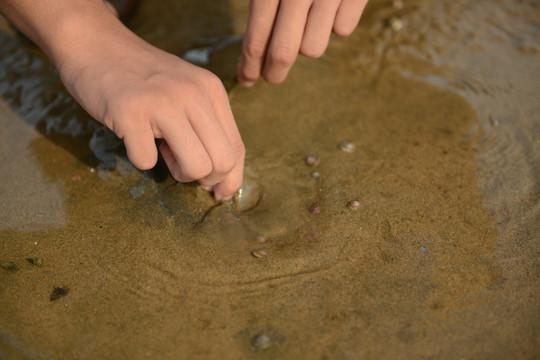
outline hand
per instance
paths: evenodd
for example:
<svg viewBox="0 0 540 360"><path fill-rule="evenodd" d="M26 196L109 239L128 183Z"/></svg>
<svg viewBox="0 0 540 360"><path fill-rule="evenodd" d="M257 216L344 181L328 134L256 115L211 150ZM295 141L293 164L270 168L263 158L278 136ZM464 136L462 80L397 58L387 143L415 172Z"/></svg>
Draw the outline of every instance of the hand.
<svg viewBox="0 0 540 360"><path fill-rule="evenodd" d="M353 32L357 25L368 0L251 0L247 28L244 40L242 56L238 71L238 77L241 84L247 87L252 86L262 75L269 83L280 83L284 81L295 60L298 53L313 58L318 58L325 52L332 31L341 36L348 36Z"/></svg>
<svg viewBox="0 0 540 360"><path fill-rule="evenodd" d="M139 169L148 169L154 166L157 160L157 151L154 140L161 137L165 140L161 146L161 152L172 174L177 180L185 182L197 180L207 189L213 191L217 200L231 197L242 185L245 150L231 111L226 92L220 80L214 75L150 45L124 27L102 0L75 1L67 0L1 0L0 11L47 53L54 62L67 89L90 115L110 128L124 141L129 159Z"/></svg>
<svg viewBox="0 0 540 360"><path fill-rule="evenodd" d="M101 40L99 48L84 52L83 56L78 58L71 56L59 66L61 76L66 86L78 101L94 118L103 123L123 139L131 162L140 169L151 169L158 159L154 138L164 138L160 150L174 178L183 182L198 181L205 189L213 191L216 199L220 200L232 196L242 185L244 158L244 147L233 117L226 92L219 78L207 71L150 45L133 35L123 37L119 43L113 35Z"/></svg>

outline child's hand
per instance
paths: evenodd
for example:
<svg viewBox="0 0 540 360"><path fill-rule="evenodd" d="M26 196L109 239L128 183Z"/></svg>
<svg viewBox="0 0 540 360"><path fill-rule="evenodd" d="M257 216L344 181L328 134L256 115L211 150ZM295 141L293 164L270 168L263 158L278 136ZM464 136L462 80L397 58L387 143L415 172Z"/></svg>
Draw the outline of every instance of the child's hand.
<svg viewBox="0 0 540 360"><path fill-rule="evenodd" d="M241 84L248 87L253 85L262 75L269 83L279 83L284 81L295 60L298 53L315 58L320 57L326 49L331 32L344 36L350 35L357 25L366 4L368 0L251 0L249 18L243 46L243 51L238 71L238 77Z"/></svg>
<svg viewBox="0 0 540 360"><path fill-rule="evenodd" d="M216 199L228 198L242 185L244 148L231 111L227 95L221 81L210 72L192 65L172 55L146 45L132 53L126 49L122 49L122 54L104 54L90 61L86 58L84 66L68 77L62 76L67 87L91 115L111 129L124 141L129 159L139 169L151 169L158 159L154 138L162 138L166 141L161 146L161 152L174 178L183 182L198 180L206 189L213 189Z"/></svg>
<svg viewBox="0 0 540 360"><path fill-rule="evenodd" d="M207 71L150 45L126 30L116 29L93 39L91 34L83 44L73 44L73 53L67 53L58 60L60 74L66 87L83 107L96 119L104 124L124 140L128 156L132 163L140 169L149 169L155 165L158 156L154 138L161 138L165 140L161 146L161 152L174 178L183 182L197 181L207 189L213 191L215 198L219 200L232 196L241 186L243 177L244 147L233 117L226 92L219 78Z"/></svg>

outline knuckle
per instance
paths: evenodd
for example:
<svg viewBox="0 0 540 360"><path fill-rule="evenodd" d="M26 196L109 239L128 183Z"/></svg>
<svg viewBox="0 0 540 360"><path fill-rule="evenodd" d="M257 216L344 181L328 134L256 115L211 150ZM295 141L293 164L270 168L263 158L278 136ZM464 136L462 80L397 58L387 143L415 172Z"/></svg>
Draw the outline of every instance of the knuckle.
<svg viewBox="0 0 540 360"><path fill-rule="evenodd" d="M226 153L223 155L221 157L218 161L214 166L214 172L218 174L226 174L228 173L235 167L238 160L236 155L233 151Z"/></svg>
<svg viewBox="0 0 540 360"><path fill-rule="evenodd" d="M269 56L270 62L276 65L280 66L284 66L284 67L292 65L296 57L296 52L291 47L284 45L277 45L270 50Z"/></svg>
<svg viewBox="0 0 540 360"><path fill-rule="evenodd" d="M252 59L256 59L264 57L266 50L266 43L263 41L255 39L252 39L244 41L243 48L243 52L245 56Z"/></svg>
<svg viewBox="0 0 540 360"><path fill-rule="evenodd" d="M183 172L184 177L193 180L197 180L202 179L207 177L211 174L213 169L210 160L204 161L200 160L195 164L190 167L185 168Z"/></svg>
<svg viewBox="0 0 540 360"><path fill-rule="evenodd" d="M245 146L242 140L240 138L239 140L232 144L234 148L236 153L236 157L237 161L241 161L243 162L245 158L246 152Z"/></svg>

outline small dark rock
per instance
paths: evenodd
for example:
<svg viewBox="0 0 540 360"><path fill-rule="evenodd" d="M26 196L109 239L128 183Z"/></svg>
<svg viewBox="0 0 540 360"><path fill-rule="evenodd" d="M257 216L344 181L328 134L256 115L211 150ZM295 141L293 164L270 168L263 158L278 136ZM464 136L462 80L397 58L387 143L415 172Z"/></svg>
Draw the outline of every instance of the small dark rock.
<svg viewBox="0 0 540 360"><path fill-rule="evenodd" d="M17 269L16 264L10 261L0 261L0 267L7 271L12 272L16 271Z"/></svg>
<svg viewBox="0 0 540 360"><path fill-rule="evenodd" d="M66 295L69 293L69 288L65 286L61 286L63 287L55 287L53 291L50 296L50 301L54 301L57 300Z"/></svg>

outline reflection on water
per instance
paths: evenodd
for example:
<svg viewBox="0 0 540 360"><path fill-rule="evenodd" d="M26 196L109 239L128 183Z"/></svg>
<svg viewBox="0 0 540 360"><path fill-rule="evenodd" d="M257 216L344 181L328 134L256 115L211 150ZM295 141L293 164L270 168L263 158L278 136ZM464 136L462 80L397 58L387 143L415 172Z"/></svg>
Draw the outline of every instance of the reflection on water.
<svg viewBox="0 0 540 360"><path fill-rule="evenodd" d="M34 48L24 45L6 29L0 32L0 43L8 55L1 59L0 94L13 113L1 113L2 146L11 150L10 161L2 151L2 210L14 225L0 227L0 260L16 263L17 271L0 270L0 351L14 357L41 354L53 358L117 357L122 358L336 358L457 357L461 358L534 357L534 331L538 326L538 280L537 252L539 191L538 52L537 2L476 1L409 1L372 1L358 31L345 41L333 41L325 58L315 61L300 58L286 83L278 87L261 84L252 89L231 88L230 95L233 110L247 148L246 185L256 196L242 208L217 202L196 184L177 184L160 165L152 171L139 172L128 163L121 143L114 135L90 120L65 92L50 65ZM176 54L213 45L208 66L228 81L235 68L239 45L233 33L246 14L239 2L207 5L178 0L161 16L163 3L146 2L132 25L143 37ZM33 126L41 133L22 143L10 126L29 132ZM52 289L68 285L70 294L54 302L49 300ZM252 340L263 333L272 341L265 353ZM345 141L355 144L354 152L343 152L339 145ZM318 156L319 162L311 168L304 162L307 155ZM42 268L28 263L27 257L43 258ZM345 206L352 199L361 203L356 211ZM41 223L36 216L41 211L51 218ZM194 21L201 12L210 15ZM315 204L321 212L309 212Z"/></svg>

